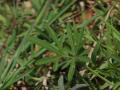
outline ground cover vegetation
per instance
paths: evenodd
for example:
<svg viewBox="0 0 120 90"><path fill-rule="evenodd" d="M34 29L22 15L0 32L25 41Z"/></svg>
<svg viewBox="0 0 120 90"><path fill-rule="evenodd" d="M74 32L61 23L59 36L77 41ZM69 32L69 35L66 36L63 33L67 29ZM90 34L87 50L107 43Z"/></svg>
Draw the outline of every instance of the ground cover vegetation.
<svg viewBox="0 0 120 90"><path fill-rule="evenodd" d="M120 0L0 0L0 90L119 90L120 88L120 29Z"/></svg>

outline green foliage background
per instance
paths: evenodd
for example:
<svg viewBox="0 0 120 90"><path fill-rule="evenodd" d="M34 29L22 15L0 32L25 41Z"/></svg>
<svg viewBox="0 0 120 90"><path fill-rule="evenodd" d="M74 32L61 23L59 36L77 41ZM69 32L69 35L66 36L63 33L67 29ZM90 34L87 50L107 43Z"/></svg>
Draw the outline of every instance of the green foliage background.
<svg viewBox="0 0 120 90"><path fill-rule="evenodd" d="M30 88L30 90L41 90L45 76L47 79L47 85L43 87L49 90L106 90L110 89L111 90L119 90L120 84L120 49L119 44L120 46L119 17L120 13L119 12L119 1L111 1L111 3L107 2L103 0L96 0L94 6L91 8L95 11L95 15L88 19L83 20L82 23L77 24L73 21L74 22L65 22L65 19L70 17L71 13L77 8L76 0L54 0L56 1L48 0L31 0L32 6L26 9L24 6L24 2L15 3L6 1L0 2L0 90L7 90L12 89L16 86L15 83L21 80L27 83L26 88ZM92 22L96 22L93 26L92 30L88 27ZM49 71L50 73L50 77L46 76ZM46 55L47 52L50 52L50 55ZM83 13L86 11L78 11Z"/></svg>

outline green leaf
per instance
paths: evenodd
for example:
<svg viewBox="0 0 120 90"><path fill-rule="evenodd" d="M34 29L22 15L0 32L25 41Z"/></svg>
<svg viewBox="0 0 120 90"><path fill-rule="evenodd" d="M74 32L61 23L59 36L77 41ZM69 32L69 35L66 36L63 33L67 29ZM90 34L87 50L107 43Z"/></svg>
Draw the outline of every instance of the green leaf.
<svg viewBox="0 0 120 90"><path fill-rule="evenodd" d="M105 88L109 87L109 84L108 83L104 83L101 87L100 85L100 90L105 90Z"/></svg>
<svg viewBox="0 0 120 90"><path fill-rule="evenodd" d="M36 37L30 37L29 39L31 43L40 45L40 46L45 48L46 49L54 52L59 53L58 48L56 47L52 44L51 44L48 42L44 40L39 39Z"/></svg>
<svg viewBox="0 0 120 90"><path fill-rule="evenodd" d="M93 52L92 55L91 60L92 58L93 63L96 63L96 59L100 49L100 43L98 42L95 47Z"/></svg>
<svg viewBox="0 0 120 90"><path fill-rule="evenodd" d="M64 68L70 67L68 66L72 63L69 61L64 61L65 64L63 64L61 69L66 69Z"/></svg>
<svg viewBox="0 0 120 90"><path fill-rule="evenodd" d="M68 73L68 81L71 81L73 78L75 70L75 62L73 61L71 61ZM73 58L73 60L74 60L74 59Z"/></svg>
<svg viewBox="0 0 120 90"><path fill-rule="evenodd" d="M6 51L11 50L13 47L14 49L14 46L16 38L16 32L17 31L13 30L12 34L7 41L7 44L8 48L7 46Z"/></svg>
<svg viewBox="0 0 120 90"><path fill-rule="evenodd" d="M59 66L59 61L57 60L56 62L52 62L54 63L53 67L53 71L57 71Z"/></svg>
<svg viewBox="0 0 120 90"><path fill-rule="evenodd" d="M74 0L70 2L65 8L60 11L61 12L57 14L49 23L50 26L56 19L57 19L66 11L77 1L75 0Z"/></svg>
<svg viewBox="0 0 120 90"><path fill-rule="evenodd" d="M116 82L114 86L113 85L113 90L119 90L120 88L120 82Z"/></svg>
<svg viewBox="0 0 120 90"><path fill-rule="evenodd" d="M117 39L119 42L120 40L120 32L117 30L116 29L114 26L107 22L106 23L107 27L110 31L111 30L113 37Z"/></svg>
<svg viewBox="0 0 120 90"><path fill-rule="evenodd" d="M51 57L45 57L38 60L37 59L36 65L41 65L46 64L53 63L59 60L59 57L55 56Z"/></svg>
<svg viewBox="0 0 120 90"><path fill-rule="evenodd" d="M45 3L45 4L40 11L40 12L37 17L35 21L35 25L39 24L37 23L42 23L39 21L42 21L46 10L49 4L49 0L47 0Z"/></svg>
<svg viewBox="0 0 120 90"><path fill-rule="evenodd" d="M25 74L20 74L21 69L20 69L14 73L13 72L13 76L12 74L11 76L8 80L8 82L7 80L3 87L3 89L7 89L10 85L22 78L26 76L27 75L32 72L32 68L31 70L25 70L27 71L23 73Z"/></svg>
<svg viewBox="0 0 120 90"><path fill-rule="evenodd" d="M52 38L52 39L56 44L58 41L58 40L57 36L55 32L50 26L46 25L46 27L47 33L48 33L50 38Z"/></svg>
<svg viewBox="0 0 120 90"><path fill-rule="evenodd" d="M76 58L80 59L75 61L78 62L79 62L84 65L86 62L89 62L89 60L88 56L81 55Z"/></svg>
<svg viewBox="0 0 120 90"><path fill-rule="evenodd" d="M0 22L4 23L3 24L3 25L8 26L9 25L8 22L9 22L4 16L0 15Z"/></svg>
<svg viewBox="0 0 120 90"><path fill-rule="evenodd" d="M74 29L73 27L74 31L74 35L75 45L75 50L77 54L82 47L83 47L84 41L83 42L84 34L84 30L81 29L79 32L76 28ZM74 27L75 27L75 26L74 25Z"/></svg>
<svg viewBox="0 0 120 90"><path fill-rule="evenodd" d="M32 0L32 4L34 9L37 11L39 11L43 5L45 1L41 0Z"/></svg>
<svg viewBox="0 0 120 90"><path fill-rule="evenodd" d="M95 41L92 36L92 35L88 29L85 29L84 32L85 36L84 34L85 38L86 38L90 41L95 42Z"/></svg>
<svg viewBox="0 0 120 90"><path fill-rule="evenodd" d="M72 25L68 24L66 27L67 34L68 42L68 43L70 46L73 54L75 55L75 42L73 38L73 35L74 33L72 29Z"/></svg>

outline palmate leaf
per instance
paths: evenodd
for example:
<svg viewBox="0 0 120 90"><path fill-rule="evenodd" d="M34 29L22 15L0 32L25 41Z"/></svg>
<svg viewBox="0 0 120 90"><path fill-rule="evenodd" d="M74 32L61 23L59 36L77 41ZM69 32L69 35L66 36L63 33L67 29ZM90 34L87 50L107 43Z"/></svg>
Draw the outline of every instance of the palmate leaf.
<svg viewBox="0 0 120 90"><path fill-rule="evenodd" d="M32 0L36 9L37 17L34 21L34 23L32 23L28 29L29 29L28 31L22 34L22 38L24 36L23 40L22 41L17 48L18 49L14 52L15 54L10 58L11 62L12 63L8 63L7 59L8 59L9 54L5 52L4 56L0 62L1 67L2 67L0 71L0 90L7 90L9 86L10 86L15 82L20 79L29 74L32 70L27 68L30 64L23 62L21 63L24 63L19 65L21 65L15 72L15 65L20 62L17 60L21 60L18 58L21 58L21 54L26 51L27 51L30 46L30 42L28 41L29 39L28 39L31 34L31 32L35 30L34 26L36 27L38 24L43 25L43 19L46 18L46 11L48 8L49 2L50 0L45 1L43 0ZM34 46L34 44L38 44L42 46L43 48L44 46L43 51L48 50L50 50L54 52L59 55L61 55L62 50L60 51L54 44L57 40L55 35L53 31L52 33L52 28L48 26L47 30L51 30L50 37L55 41L52 43L50 43L46 41L40 39L39 41L37 38L32 37L30 38ZM70 3L65 6L60 12L55 15L56 16L50 19L47 20L50 20L49 25L53 24L53 22L57 20L67 9L77 1L75 0L74 1L70 1ZM8 46L6 50L4 51L6 51L10 50L14 48L14 44L16 40L17 37L18 39L16 32L13 32L13 34L9 41L8 42ZM57 57L56 56L54 60L52 56L50 61L50 56L48 61L47 58L43 58L40 60L38 61L44 61L39 63L40 64L45 64L53 62L55 63L55 68L57 68L58 61L56 64L55 60L57 61L60 59ZM20 18L18 17L25 14L20 14L19 11L17 13L17 10L19 10L14 7L11 9L15 9L13 11L13 15L15 15L15 17ZM5 19L1 19L2 22L6 25L7 25ZM18 27L22 30L24 28ZM29 60L33 60L31 56L30 57L31 59ZM39 55L32 55L34 56L38 56ZM39 56L40 54L41 54L40 52ZM64 1L65 3L65 0ZM42 5L39 5L40 4ZM21 41L21 38L20 39ZM64 39L63 40L64 42ZM61 45L62 47L62 44ZM22 73L23 72L25 73Z"/></svg>
<svg viewBox="0 0 120 90"><path fill-rule="evenodd" d="M65 27L66 33L66 40L67 44L71 47L70 48L72 55L74 55L75 56L80 54L82 52L80 51L83 47L84 43L84 36L87 34L83 31L86 31L83 29L79 29L78 30L77 25L73 24L74 25L69 24Z"/></svg>

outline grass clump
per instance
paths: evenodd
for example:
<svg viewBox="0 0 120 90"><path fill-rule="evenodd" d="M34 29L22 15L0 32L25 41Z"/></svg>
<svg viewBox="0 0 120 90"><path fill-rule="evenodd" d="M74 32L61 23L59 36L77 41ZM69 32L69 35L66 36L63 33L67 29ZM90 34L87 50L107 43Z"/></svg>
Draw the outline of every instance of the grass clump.
<svg viewBox="0 0 120 90"><path fill-rule="evenodd" d="M0 90L23 90L23 88L27 90L119 90L120 85L119 78L120 74L119 70L120 62L120 49L119 45L120 43L119 20L119 1L113 1L109 0L107 1L99 0L95 1L87 0L83 1L75 0L37 0L17 1L15 2L11 0L6 1L0 1L0 64Z"/></svg>

